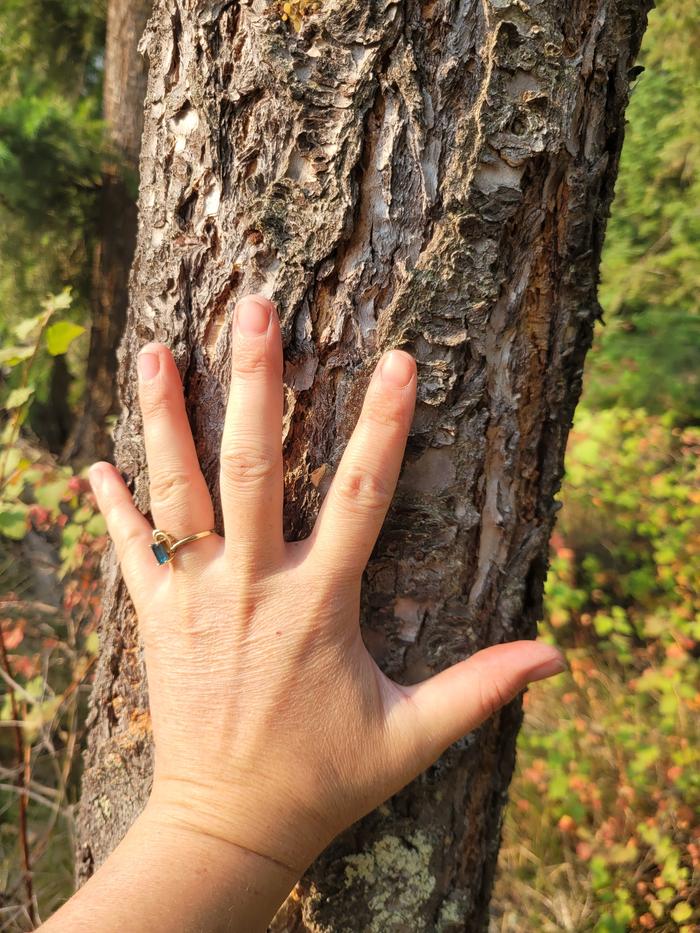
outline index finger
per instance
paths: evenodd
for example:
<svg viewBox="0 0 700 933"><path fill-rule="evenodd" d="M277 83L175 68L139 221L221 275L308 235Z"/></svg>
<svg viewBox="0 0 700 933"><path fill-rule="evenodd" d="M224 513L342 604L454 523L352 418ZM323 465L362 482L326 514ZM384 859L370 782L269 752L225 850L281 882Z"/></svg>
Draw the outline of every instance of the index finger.
<svg viewBox="0 0 700 933"><path fill-rule="evenodd" d="M327 573L333 576L358 579L366 565L378 536L396 487L415 404L417 379L415 362L409 354L400 350L392 350L383 357L374 373L366 394L361 414L319 514L311 539L312 560L325 564Z"/></svg>

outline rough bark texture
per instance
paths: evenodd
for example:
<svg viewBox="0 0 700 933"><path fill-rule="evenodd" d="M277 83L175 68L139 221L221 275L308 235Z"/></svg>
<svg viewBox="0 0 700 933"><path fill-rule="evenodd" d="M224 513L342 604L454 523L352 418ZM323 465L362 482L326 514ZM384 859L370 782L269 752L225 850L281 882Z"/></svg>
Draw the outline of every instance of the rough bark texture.
<svg viewBox="0 0 700 933"><path fill-rule="evenodd" d="M366 642L384 670L397 679L414 682L489 643L535 634L565 445L598 307L595 282L622 139L629 70L639 46L650 2L625 0L326 0L295 34L270 3L158 0L143 44L151 63L141 167L140 230L119 379L124 410L117 455L144 509L149 498L133 369L136 347L155 338L171 345L183 375L202 466L216 493L218 447L229 374L229 323L236 298L259 288L278 302L286 345L286 524L290 537L307 534L355 421L366 381L381 351L394 344L408 347L419 361L419 402L398 495L366 575L362 619ZM521 710L513 703L402 793L350 830L314 866L272 926L275 931L475 931L485 924ZM151 764L146 690L132 611L117 571L110 565L81 814L80 874L85 877L113 847L146 799Z"/></svg>
<svg viewBox="0 0 700 933"><path fill-rule="evenodd" d="M90 388L75 432L69 443L71 456L91 460L110 456L112 445L107 426L107 417L118 412L115 385L117 366L116 352L126 324L129 274L136 243L137 209L135 194L144 117L144 102L147 84L147 68L138 46L152 8L152 0L109 0L105 52L103 110L110 156L103 169L99 211L98 239L93 264L91 298L92 307L90 344L86 376Z"/></svg>

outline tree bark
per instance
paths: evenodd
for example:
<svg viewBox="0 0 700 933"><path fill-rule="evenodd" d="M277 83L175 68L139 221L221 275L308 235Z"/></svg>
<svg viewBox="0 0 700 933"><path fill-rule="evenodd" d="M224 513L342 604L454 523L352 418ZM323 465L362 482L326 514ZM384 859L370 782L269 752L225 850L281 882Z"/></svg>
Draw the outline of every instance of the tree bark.
<svg viewBox="0 0 700 933"><path fill-rule="evenodd" d="M119 467L130 475L138 503L147 510L148 491L133 368L138 345L155 338L171 345L183 376L199 455L212 491L217 494L218 448L229 375L229 323L236 298L259 289L279 303L286 348L286 531L292 537L308 533L354 423L369 375L382 350L400 344L416 354L419 365L419 400L398 494L366 574L362 618L365 641L384 670L403 682L417 681L488 644L535 634L568 430L581 387L583 361L600 311L596 295L600 252L622 142L629 71L639 46L651 0L422 0L323 1L296 33L273 3L158 0L144 42L150 61L140 193L140 234L131 283L131 308L118 372L123 409L117 444ZM311 869L272 925L275 931L475 931L485 925L521 711L515 702L449 751L414 784L348 831ZM108 564L100 665L95 684L80 820L79 874L84 878L112 849L146 800L151 766L147 694L132 608L116 568Z"/></svg>
<svg viewBox="0 0 700 933"><path fill-rule="evenodd" d="M117 369L117 348L126 324L129 274L136 243L137 223L136 191L138 182L138 164L144 120L144 104L147 82L146 62L137 49L153 4L150 0L109 0L105 49L103 104L108 158L103 166L96 248L93 263L91 298L91 332L85 382L89 388L77 426L69 443L70 456L85 460L109 457L113 450L107 422L109 416L118 414L118 398L115 390Z"/></svg>

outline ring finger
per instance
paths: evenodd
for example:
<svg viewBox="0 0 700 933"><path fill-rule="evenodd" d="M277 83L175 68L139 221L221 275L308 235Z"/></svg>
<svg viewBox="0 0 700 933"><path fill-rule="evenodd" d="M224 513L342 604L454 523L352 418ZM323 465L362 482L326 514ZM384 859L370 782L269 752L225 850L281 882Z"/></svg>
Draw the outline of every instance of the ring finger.
<svg viewBox="0 0 700 933"><path fill-rule="evenodd" d="M142 412L144 437L150 480L151 512L155 525L178 539L188 535L213 528L214 520L211 498L200 468L186 411L181 381L172 355L165 346L153 343L145 346L140 352L138 362L140 403ZM198 553L211 546L207 538L197 544Z"/></svg>

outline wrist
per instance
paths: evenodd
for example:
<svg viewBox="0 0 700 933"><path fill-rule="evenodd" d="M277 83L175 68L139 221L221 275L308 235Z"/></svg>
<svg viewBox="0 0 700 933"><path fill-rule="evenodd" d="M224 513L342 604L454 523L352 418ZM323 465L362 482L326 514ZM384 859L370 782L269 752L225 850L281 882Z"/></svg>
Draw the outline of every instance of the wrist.
<svg viewBox="0 0 700 933"><path fill-rule="evenodd" d="M176 846L182 844L192 847L201 846L212 850L224 861L234 860L243 863L250 861L255 871L269 872L271 876L280 875L294 884L303 873L308 863L298 864L281 858L273 845L254 847L246 842L241 833L241 841L236 841L235 829L229 821L209 819L212 814L201 809L201 803L195 794L186 800L173 800L159 789L158 793L152 793L146 807L138 819L139 823L155 836L169 840L169 844Z"/></svg>
<svg viewBox="0 0 700 933"><path fill-rule="evenodd" d="M175 830L227 846L282 872L294 884L310 864L331 841L335 833L322 825L317 815L305 809L278 787L273 803L264 793L263 780L254 793L247 787L234 788L201 780L161 775L157 770L146 811L151 819Z"/></svg>
<svg viewBox="0 0 700 933"><path fill-rule="evenodd" d="M296 882L297 874L292 870L216 836L190 827L169 809L150 799L148 804L114 852L90 879L45 925L45 930L57 933L82 929L99 930L103 933L150 933L154 930L166 930L177 933L193 930L206 930L210 933L263 933Z"/></svg>
<svg viewBox="0 0 700 933"><path fill-rule="evenodd" d="M300 877L301 871L239 844L202 826L199 821L186 818L186 807L170 807L152 798L132 828L135 846L146 845L151 854L155 846L169 866L169 873L175 884L185 884L188 876L208 893L204 911L228 920L205 928L240 931L265 930L272 918Z"/></svg>

